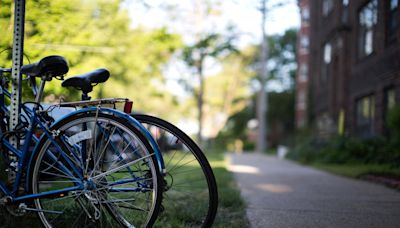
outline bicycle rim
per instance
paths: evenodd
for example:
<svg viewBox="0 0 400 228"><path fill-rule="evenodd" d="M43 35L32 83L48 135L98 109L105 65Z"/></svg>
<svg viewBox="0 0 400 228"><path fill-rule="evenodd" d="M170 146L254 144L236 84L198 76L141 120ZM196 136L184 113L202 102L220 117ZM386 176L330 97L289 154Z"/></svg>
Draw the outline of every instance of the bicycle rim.
<svg viewBox="0 0 400 228"><path fill-rule="evenodd" d="M218 199L217 187L214 175L210 166L205 156L198 146L183 132L171 124L161 119L152 116L135 114L132 116L144 125L152 134L156 140L161 151L166 166L167 174L165 178L166 186L163 196L163 212L160 214L156 224L157 227L175 227L179 226L190 227L210 227L213 223L217 211Z"/></svg>
<svg viewBox="0 0 400 228"><path fill-rule="evenodd" d="M75 188L80 185L84 186L79 189L34 200L40 219L46 227L115 227L116 225L128 227L144 227L151 226L157 215L161 199L161 187L159 183L160 176L151 148L142 135L136 131L129 125L124 124L122 120L110 115L91 113L69 117L55 128L60 134L56 139L56 143L49 140L43 140L32 172L32 190L33 194L70 188ZM58 145L65 152L60 152Z"/></svg>

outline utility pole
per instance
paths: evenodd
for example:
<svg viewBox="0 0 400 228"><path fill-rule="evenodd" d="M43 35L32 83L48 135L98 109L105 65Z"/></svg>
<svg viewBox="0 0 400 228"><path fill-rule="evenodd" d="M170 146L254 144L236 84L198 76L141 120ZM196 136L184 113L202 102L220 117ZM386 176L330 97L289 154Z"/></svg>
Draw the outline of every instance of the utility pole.
<svg viewBox="0 0 400 228"><path fill-rule="evenodd" d="M200 146L204 146L203 143L203 139L202 135L203 131L203 116L204 94L204 86L203 57L200 57L196 67L198 71L197 73L198 75L199 90L196 99L197 99L198 119L198 128L197 139ZM204 23L205 15L206 17L204 6L205 8L204 1L202 0L196 0L195 4L196 6L195 12L196 20L196 28L197 30L195 36L195 41L196 43L201 40L202 36L204 33ZM201 55L203 54L198 54Z"/></svg>
<svg viewBox="0 0 400 228"><path fill-rule="evenodd" d="M267 147L267 125L266 116L268 108L268 97L266 85L268 77L268 70L267 66L268 56L268 48L266 32L266 18L267 14L266 1L268 0L261 0L261 8L260 10L262 15L262 19L261 23L262 31L261 50L260 59L260 82L261 86L258 95L257 113L258 125L258 135L256 149L260 153L265 151Z"/></svg>
<svg viewBox="0 0 400 228"><path fill-rule="evenodd" d="M14 130L18 123L20 111L21 95L21 83L22 79L20 70L22 66L23 62L24 34L25 12L25 0L15 0L14 19L13 43L12 56L12 71L11 75L12 83L11 95L10 116L10 124L9 128L11 132ZM11 164L9 165L17 168L16 162L17 158L14 154L10 152L9 157ZM17 148L19 144L18 137L12 136L10 140L12 145ZM9 180L13 180L15 177L15 171L10 169L8 175Z"/></svg>

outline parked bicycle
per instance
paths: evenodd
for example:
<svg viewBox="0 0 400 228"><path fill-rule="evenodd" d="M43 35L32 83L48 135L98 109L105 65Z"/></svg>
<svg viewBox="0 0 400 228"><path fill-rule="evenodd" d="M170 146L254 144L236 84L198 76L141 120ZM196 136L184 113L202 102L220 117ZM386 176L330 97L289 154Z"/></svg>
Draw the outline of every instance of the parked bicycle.
<svg viewBox="0 0 400 228"><path fill-rule="evenodd" d="M89 93L95 84L105 82L110 74L105 68L65 80L63 86L75 87L83 91L82 101L66 102L46 107L40 103L46 82L55 78L62 80L64 74L68 72L68 66L64 58L57 56L46 57L38 62L21 67L23 53L25 0L17 0L15 4L15 12L13 45L12 96L7 89L9 79L3 75L9 73L12 69L0 68L0 123L1 156L8 174L15 174L15 178L9 178L0 184L0 206L4 206L12 215L21 215L36 211L42 223L47 227L69 227L73 226L106 227L124 226L129 227L148 227L153 225L161 209L160 224L174 227L174 222L169 220L168 214L173 211L186 222L186 226L210 227L216 215L218 197L215 179L209 164L201 150L187 135L171 124L158 118L146 115L129 114L110 108L104 108L105 103L113 105L124 100L118 99L103 99L90 101ZM36 100L20 104L21 73L29 77ZM52 117L51 112L54 108L71 106L77 110L56 120ZM193 205L194 213L186 214L188 205ZM35 78L42 79L37 89ZM8 109L8 98L11 98L11 110ZM140 124L135 118L139 119L144 125Z"/></svg>
<svg viewBox="0 0 400 228"><path fill-rule="evenodd" d="M155 154L160 153L155 146L149 144L148 133L130 116L116 110L99 107L84 107L56 121L48 113L39 103L43 93L45 82L61 76L69 70L65 60L58 56L49 56L36 63L22 67L22 72L30 77L41 77L41 83L34 102L26 102L21 105L23 112L19 117L17 127L12 131L8 131L9 113L4 101L10 94L7 89L7 79L3 73L10 73L10 69L1 68L0 73L1 84L0 105L1 109L0 134L3 160L10 171L16 172L16 178L7 182L0 182L1 197L0 204L17 216L32 211L37 212L41 221L47 227L62 226L89 226L112 227L116 225L145 227L153 224L157 216L161 201L162 189L161 177ZM12 146L8 139L15 137L20 144L20 148ZM9 160L8 153L17 157L16 161Z"/></svg>
<svg viewBox="0 0 400 228"><path fill-rule="evenodd" d="M208 227L212 225L217 211L218 199L217 184L211 167L204 154L194 141L181 130L169 122L153 116L134 113L130 115L143 124L157 141L157 145L160 149L163 157L163 162L159 162L160 170L164 176L164 194L162 206L163 208L158 220L158 224L164 226L168 224L173 227L175 220L188 221L187 224L191 226ZM87 102L90 98L89 94L95 85L105 82L109 76L109 72L105 69L98 69L87 73L69 78L62 82L62 86L76 88L82 92L82 102L71 102L59 105L65 107L72 107L78 104L95 105L98 101ZM196 210L195 212L188 210L188 205L192 205ZM174 218L177 214L180 218Z"/></svg>

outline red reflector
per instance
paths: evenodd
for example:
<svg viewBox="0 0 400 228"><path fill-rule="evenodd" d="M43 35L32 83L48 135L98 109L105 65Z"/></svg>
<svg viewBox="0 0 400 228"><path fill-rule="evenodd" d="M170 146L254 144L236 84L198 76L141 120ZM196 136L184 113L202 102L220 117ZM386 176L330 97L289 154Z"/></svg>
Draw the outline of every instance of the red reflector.
<svg viewBox="0 0 400 228"><path fill-rule="evenodd" d="M132 111L133 102L131 101L126 101L124 107L124 112L130 114Z"/></svg>

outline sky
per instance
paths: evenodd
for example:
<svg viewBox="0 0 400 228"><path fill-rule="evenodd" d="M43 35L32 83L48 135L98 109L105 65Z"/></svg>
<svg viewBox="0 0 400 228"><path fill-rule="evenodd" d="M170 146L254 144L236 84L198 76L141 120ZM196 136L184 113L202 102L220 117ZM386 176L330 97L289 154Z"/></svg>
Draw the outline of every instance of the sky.
<svg viewBox="0 0 400 228"><path fill-rule="evenodd" d="M225 0L213 6L216 12L203 21L201 26L196 19L196 9L202 6L196 2L206 2L199 0L171 0L167 1L157 0L147 0L146 4L130 1L126 4L132 21L132 26L136 27L141 25L146 27L155 28L166 26L175 32L192 35L199 26L204 30L218 30L222 31L228 24L234 25L240 34L242 45L259 43L261 39L261 14L258 9L260 6L260 1L256 0ZM268 12L266 30L267 34L283 33L287 28L299 27L300 21L299 12L297 4L297 0L269 0L267 3L267 8L273 8ZM280 7L273 7L282 2L286 3ZM168 7L164 4L168 2ZM188 36L186 40L191 40Z"/></svg>

